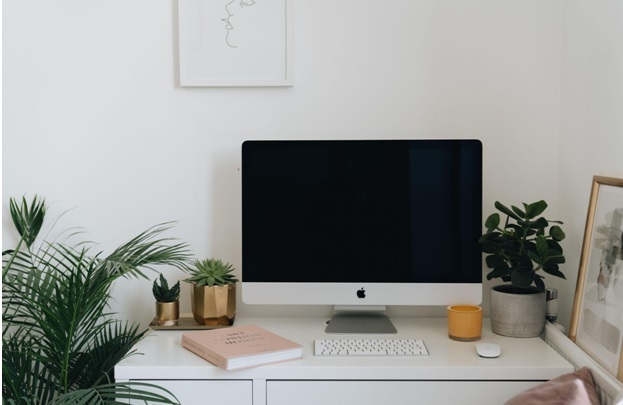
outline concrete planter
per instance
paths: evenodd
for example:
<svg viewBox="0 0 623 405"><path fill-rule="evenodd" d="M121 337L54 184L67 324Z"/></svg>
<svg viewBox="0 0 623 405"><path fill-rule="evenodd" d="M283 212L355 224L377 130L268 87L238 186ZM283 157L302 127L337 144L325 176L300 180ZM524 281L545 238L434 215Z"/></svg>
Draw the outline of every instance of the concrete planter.
<svg viewBox="0 0 623 405"><path fill-rule="evenodd" d="M536 337L541 335L545 324L546 302L546 295L535 287L523 288L518 288L511 285L501 285L491 288L491 326L494 333L505 336L514 337Z"/></svg>

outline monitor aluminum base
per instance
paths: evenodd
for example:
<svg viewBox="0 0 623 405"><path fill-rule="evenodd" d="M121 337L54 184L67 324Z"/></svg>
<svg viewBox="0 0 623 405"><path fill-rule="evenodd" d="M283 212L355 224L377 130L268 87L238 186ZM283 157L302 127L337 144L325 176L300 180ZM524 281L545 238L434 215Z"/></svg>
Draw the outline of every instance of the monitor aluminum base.
<svg viewBox="0 0 623 405"><path fill-rule="evenodd" d="M335 306L333 315L324 332L331 334L396 334L397 330L387 315L385 306Z"/></svg>

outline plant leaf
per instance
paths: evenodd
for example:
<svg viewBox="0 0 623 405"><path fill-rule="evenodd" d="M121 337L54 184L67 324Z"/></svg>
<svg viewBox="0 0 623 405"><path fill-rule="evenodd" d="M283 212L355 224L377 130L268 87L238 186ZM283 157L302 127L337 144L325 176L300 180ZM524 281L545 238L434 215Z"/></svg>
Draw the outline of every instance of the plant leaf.
<svg viewBox="0 0 623 405"><path fill-rule="evenodd" d="M539 256L543 258L547 256L549 253L549 247L546 240L544 236L540 235L538 235L536 239L536 250Z"/></svg>
<svg viewBox="0 0 623 405"><path fill-rule="evenodd" d="M566 261L565 257L562 254L554 254L558 252L550 250L550 255L547 260L547 263L562 264L566 262Z"/></svg>
<svg viewBox="0 0 623 405"><path fill-rule="evenodd" d="M520 220L522 219L510 209L498 201L497 200L494 204L494 205L498 210L510 217L516 220Z"/></svg>
<svg viewBox="0 0 623 405"><path fill-rule="evenodd" d="M35 196L30 205L23 196L20 207L12 197L9 202L10 208L10 212L14 226L29 249L36 239L41 228L44 220L46 210L45 201Z"/></svg>
<svg viewBox="0 0 623 405"><path fill-rule="evenodd" d="M543 260L537 253L531 250L527 252L528 257L533 261L538 264L542 264Z"/></svg>
<svg viewBox="0 0 623 405"><path fill-rule="evenodd" d="M544 292L545 290L545 285L541 277L539 276L538 276L534 278L534 283L539 290L539 291Z"/></svg>
<svg viewBox="0 0 623 405"><path fill-rule="evenodd" d="M490 272L487 275L487 280L490 280L495 278L504 277L510 274L510 269L506 266L501 266L494 269Z"/></svg>
<svg viewBox="0 0 623 405"><path fill-rule="evenodd" d="M519 216L523 218L527 217L526 216L525 212L517 207L513 205L511 205L512 210Z"/></svg>
<svg viewBox="0 0 623 405"><path fill-rule="evenodd" d="M487 219L485 223L485 228L486 228L488 232L490 232L497 228L500 222L500 215L497 213L492 213Z"/></svg>
<svg viewBox="0 0 623 405"><path fill-rule="evenodd" d="M126 403L135 402L130 400L135 400L142 403L179 404L176 397L169 391L154 384L138 382L129 382L125 383L114 383L104 384L93 388L81 389L60 396L50 403L50 405L81 404L87 404L92 405L116 403Z"/></svg>
<svg viewBox="0 0 623 405"><path fill-rule="evenodd" d="M528 287L533 283L535 276L535 271L531 268L521 267L514 270L511 274L511 281L514 286L523 288Z"/></svg>
<svg viewBox="0 0 623 405"><path fill-rule="evenodd" d="M544 200L542 200L529 204L525 206L526 210L526 217L529 218L534 218L542 214L546 209L548 205L547 204Z"/></svg>
<svg viewBox="0 0 623 405"><path fill-rule="evenodd" d="M549 224L547 220L543 217L539 217L539 218L531 223L531 228L536 228L541 230L541 234L543 232L541 228L545 228L549 226Z"/></svg>
<svg viewBox="0 0 623 405"><path fill-rule="evenodd" d="M492 255L487 256L485 260L487 267L492 268L492 269L506 264L504 257L500 255L496 254L492 254Z"/></svg>
<svg viewBox="0 0 623 405"><path fill-rule="evenodd" d="M557 241L561 241L564 240L566 236L563 230L559 226L555 225L550 228L549 233L552 238Z"/></svg>
<svg viewBox="0 0 623 405"><path fill-rule="evenodd" d="M566 278L563 273L559 270L559 268L557 264L551 264L547 263L549 264L543 266L543 270L547 273L554 276L564 279L566 279Z"/></svg>

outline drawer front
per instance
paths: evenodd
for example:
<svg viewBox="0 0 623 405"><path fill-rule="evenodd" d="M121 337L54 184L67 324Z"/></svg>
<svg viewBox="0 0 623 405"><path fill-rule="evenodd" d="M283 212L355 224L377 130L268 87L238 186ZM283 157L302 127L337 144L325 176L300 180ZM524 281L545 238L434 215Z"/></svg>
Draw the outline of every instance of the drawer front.
<svg viewBox="0 0 623 405"><path fill-rule="evenodd" d="M540 383L527 381L376 381L267 381L267 405L342 405L346 404L369 405L387 404L398 405L429 404L492 404L499 405L515 395Z"/></svg>
<svg viewBox="0 0 623 405"><path fill-rule="evenodd" d="M253 385L252 380L145 380L140 382L155 384L162 387L172 392L177 398L180 404L187 405L212 404L225 405L252 405L252 389Z"/></svg>

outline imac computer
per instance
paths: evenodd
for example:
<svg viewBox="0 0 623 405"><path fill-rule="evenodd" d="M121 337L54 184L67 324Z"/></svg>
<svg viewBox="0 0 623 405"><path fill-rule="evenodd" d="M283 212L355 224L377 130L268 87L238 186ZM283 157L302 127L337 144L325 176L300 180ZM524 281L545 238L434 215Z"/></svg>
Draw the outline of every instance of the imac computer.
<svg viewBox="0 0 623 405"><path fill-rule="evenodd" d="M478 240L482 232L482 144L477 140L267 140L244 142L242 146L242 300L250 304L293 304L334 305L335 311L327 329L328 333L390 333L396 331L384 310L389 305L421 305L480 304L482 297L482 270L481 251Z"/></svg>

